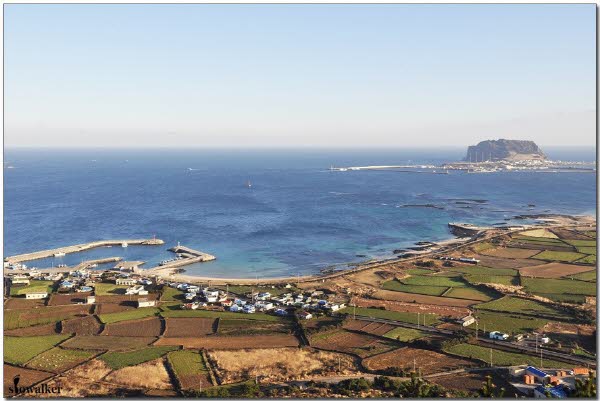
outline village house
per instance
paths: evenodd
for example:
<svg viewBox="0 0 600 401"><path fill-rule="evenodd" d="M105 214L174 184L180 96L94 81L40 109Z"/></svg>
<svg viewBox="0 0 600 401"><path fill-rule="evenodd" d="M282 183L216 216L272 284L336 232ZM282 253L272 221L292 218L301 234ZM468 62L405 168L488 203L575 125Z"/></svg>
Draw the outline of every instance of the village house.
<svg viewBox="0 0 600 401"><path fill-rule="evenodd" d="M137 280L132 278L117 278L115 281L116 285L131 286L135 285L137 282Z"/></svg>
<svg viewBox="0 0 600 401"><path fill-rule="evenodd" d="M298 318L306 320L312 319L311 318L314 316L310 313L305 311L302 311L298 313Z"/></svg>
<svg viewBox="0 0 600 401"><path fill-rule="evenodd" d="M496 331L493 331L489 333L489 337L490 339L499 340L506 340L510 337L508 336L510 335Z"/></svg>
<svg viewBox="0 0 600 401"><path fill-rule="evenodd" d="M147 307L153 307L156 305L156 301L154 300L149 300L145 298L139 298L137 302L138 308Z"/></svg>
<svg viewBox="0 0 600 401"><path fill-rule="evenodd" d="M26 299L43 299L48 297L48 293L46 292L31 292L26 294Z"/></svg>
<svg viewBox="0 0 600 401"><path fill-rule="evenodd" d="M464 327L468 326L472 324L476 321L474 316L470 315L468 315L458 320L458 323L462 325Z"/></svg>
<svg viewBox="0 0 600 401"><path fill-rule="evenodd" d="M14 285L29 285L30 283L29 277L20 275L18 276L12 276L11 279L11 284Z"/></svg>

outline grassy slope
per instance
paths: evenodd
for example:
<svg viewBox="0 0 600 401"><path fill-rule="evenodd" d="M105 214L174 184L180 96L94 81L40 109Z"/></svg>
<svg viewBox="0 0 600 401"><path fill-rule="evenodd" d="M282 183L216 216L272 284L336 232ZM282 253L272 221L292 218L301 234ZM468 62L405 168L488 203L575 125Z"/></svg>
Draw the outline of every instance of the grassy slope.
<svg viewBox="0 0 600 401"><path fill-rule="evenodd" d="M4 358L5 362L17 364L23 364L25 363L37 355L53 347L57 344L70 337L70 335L52 335L50 336L18 337L4 337Z"/></svg>

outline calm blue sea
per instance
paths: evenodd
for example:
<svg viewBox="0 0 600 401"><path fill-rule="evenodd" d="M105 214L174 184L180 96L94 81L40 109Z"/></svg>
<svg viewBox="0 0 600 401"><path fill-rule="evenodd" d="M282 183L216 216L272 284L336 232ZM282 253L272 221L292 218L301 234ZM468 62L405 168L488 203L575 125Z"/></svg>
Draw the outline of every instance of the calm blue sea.
<svg viewBox="0 0 600 401"><path fill-rule="evenodd" d="M333 264L365 260L361 255L371 258L390 257L393 249L409 246L420 240L440 240L451 238L446 224L451 221L491 224L525 213L595 214L596 196L595 175L590 173L516 173L435 175L379 171L331 172L329 166L438 163L457 160L464 156L465 149L452 148L441 150L201 150L55 150L7 149L4 157L14 168L4 170L4 254L9 255L103 239L159 237L167 242L161 247L103 248L63 257L30 262L30 266L45 267L60 263L74 264L84 259L121 255L129 260L146 260L150 266L172 256L166 249L178 243L217 255L217 261L186 267L187 273L219 277L269 277L313 273ZM551 158L567 160L595 160L595 149L545 149ZM403 207L430 204L439 207ZM469 199L485 200L485 203L472 203Z"/></svg>

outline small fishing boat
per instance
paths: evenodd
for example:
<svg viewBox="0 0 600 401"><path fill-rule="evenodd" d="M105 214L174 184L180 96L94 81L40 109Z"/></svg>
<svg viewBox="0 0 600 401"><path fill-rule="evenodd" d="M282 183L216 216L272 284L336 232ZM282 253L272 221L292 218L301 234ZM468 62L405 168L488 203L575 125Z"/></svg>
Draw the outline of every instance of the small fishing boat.
<svg viewBox="0 0 600 401"><path fill-rule="evenodd" d="M56 252L58 253L54 253L53 256L56 257L60 257L65 256L65 253L63 252Z"/></svg>
<svg viewBox="0 0 600 401"><path fill-rule="evenodd" d="M121 244L122 248L127 248L128 247L128 243L124 242Z"/></svg>
<svg viewBox="0 0 600 401"><path fill-rule="evenodd" d="M252 185L249 179L246 184L247 187L250 188L252 187Z"/></svg>

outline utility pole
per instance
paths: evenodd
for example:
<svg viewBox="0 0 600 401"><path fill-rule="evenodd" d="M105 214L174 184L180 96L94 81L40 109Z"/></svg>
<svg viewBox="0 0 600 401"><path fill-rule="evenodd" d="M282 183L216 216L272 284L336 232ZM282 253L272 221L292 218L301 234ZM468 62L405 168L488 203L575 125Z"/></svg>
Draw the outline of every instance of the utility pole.
<svg viewBox="0 0 600 401"><path fill-rule="evenodd" d="M540 367L543 368L543 348L540 347Z"/></svg>
<svg viewBox="0 0 600 401"><path fill-rule="evenodd" d="M535 333L536 343L536 353L538 349L538 333Z"/></svg>
<svg viewBox="0 0 600 401"><path fill-rule="evenodd" d="M420 318L420 312L417 312L417 325L419 328Z"/></svg>
<svg viewBox="0 0 600 401"><path fill-rule="evenodd" d="M341 358L338 354L338 372L341 373Z"/></svg>
<svg viewBox="0 0 600 401"><path fill-rule="evenodd" d="M494 366L493 365L493 350L494 349L490 348L490 367Z"/></svg>
<svg viewBox="0 0 600 401"><path fill-rule="evenodd" d="M417 358L413 357L413 370L416 374L416 359Z"/></svg>
<svg viewBox="0 0 600 401"><path fill-rule="evenodd" d="M353 320L356 320L356 305L354 302L353 307Z"/></svg>
<svg viewBox="0 0 600 401"><path fill-rule="evenodd" d="M478 340L478 320L476 320L476 340Z"/></svg>

